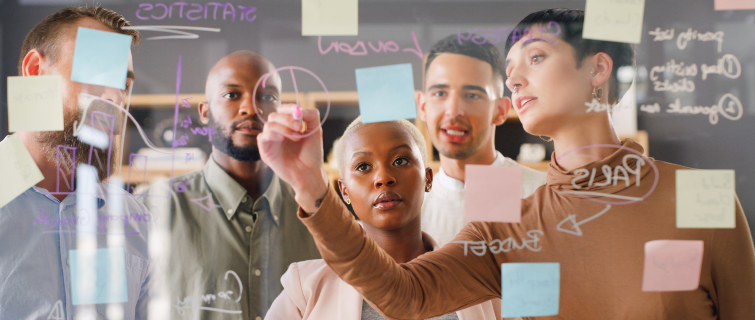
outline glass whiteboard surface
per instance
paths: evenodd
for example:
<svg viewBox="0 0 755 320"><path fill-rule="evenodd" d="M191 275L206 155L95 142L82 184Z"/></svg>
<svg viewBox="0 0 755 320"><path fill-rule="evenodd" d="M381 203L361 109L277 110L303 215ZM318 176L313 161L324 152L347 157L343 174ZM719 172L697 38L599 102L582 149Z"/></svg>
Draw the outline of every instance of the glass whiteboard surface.
<svg viewBox="0 0 755 320"><path fill-rule="evenodd" d="M755 196L755 54L755 13L752 1L618 0L405 0L101 1L94 4L68 0L0 0L0 163L0 273L9 277L0 291L0 319L358 319L363 301L390 318L432 319L525 317L597 319L747 318L754 314L755 286Z"/></svg>

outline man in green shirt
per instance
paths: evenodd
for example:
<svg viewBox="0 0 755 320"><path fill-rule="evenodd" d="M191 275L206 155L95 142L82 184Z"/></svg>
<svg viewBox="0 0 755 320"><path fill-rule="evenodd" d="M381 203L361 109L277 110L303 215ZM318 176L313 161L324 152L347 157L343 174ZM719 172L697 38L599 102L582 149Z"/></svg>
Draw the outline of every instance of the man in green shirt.
<svg viewBox="0 0 755 320"><path fill-rule="evenodd" d="M166 181L155 184L144 193L144 202L157 218L162 258L163 297L169 301L171 318L190 319L262 319L272 303L282 290L280 278L291 263L320 257L311 235L295 215L298 207L291 187L277 177L260 159L256 137L264 127L258 116L265 117L280 105L281 80L272 63L260 55L250 51L237 51L221 59L210 71L206 83L206 101L199 104L200 121L212 132L212 154L202 170L175 177L172 182ZM272 76L259 84L255 95L254 88L260 78L270 72Z"/></svg>

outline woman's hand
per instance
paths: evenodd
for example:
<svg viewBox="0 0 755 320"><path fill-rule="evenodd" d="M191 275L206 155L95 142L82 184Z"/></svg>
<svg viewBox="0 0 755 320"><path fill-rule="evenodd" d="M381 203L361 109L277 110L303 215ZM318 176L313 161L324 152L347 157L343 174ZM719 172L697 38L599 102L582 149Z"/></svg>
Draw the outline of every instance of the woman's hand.
<svg viewBox="0 0 755 320"><path fill-rule="evenodd" d="M293 114L296 106L289 104L284 104L275 112L269 114L262 133L258 135L257 142L261 158L279 177L293 188L296 194L295 199L305 212L312 213L316 211L328 188L327 176L323 164L323 150L322 131L320 127L320 118L318 109L302 109L302 120L293 120ZM300 131L302 127L302 122L306 123L307 130L302 134Z"/></svg>

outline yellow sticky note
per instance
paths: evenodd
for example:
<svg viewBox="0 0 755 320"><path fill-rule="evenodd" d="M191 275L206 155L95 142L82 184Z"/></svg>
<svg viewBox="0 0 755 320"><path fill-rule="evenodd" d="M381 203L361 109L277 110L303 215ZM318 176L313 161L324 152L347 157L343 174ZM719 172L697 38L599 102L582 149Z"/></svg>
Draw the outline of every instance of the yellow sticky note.
<svg viewBox="0 0 755 320"><path fill-rule="evenodd" d="M358 35L358 0L302 0L302 36L323 36L346 35Z"/></svg>
<svg viewBox="0 0 755 320"><path fill-rule="evenodd" d="M640 43L641 38L644 12L645 0L587 0L586 3L584 24L582 37L586 39L600 40L631 43Z"/></svg>
<svg viewBox="0 0 755 320"><path fill-rule="evenodd" d="M44 177L23 143L17 135L8 135L0 144L0 182L0 207L4 206L28 189L43 180Z"/></svg>
<svg viewBox="0 0 755 320"><path fill-rule="evenodd" d="M7 78L7 91L9 128L9 132L28 131L63 131L64 125L62 95L62 79L60 75L53 75L49 76L12 76Z"/></svg>
<svg viewBox="0 0 755 320"><path fill-rule="evenodd" d="M676 214L677 228L735 228L735 170L676 170Z"/></svg>

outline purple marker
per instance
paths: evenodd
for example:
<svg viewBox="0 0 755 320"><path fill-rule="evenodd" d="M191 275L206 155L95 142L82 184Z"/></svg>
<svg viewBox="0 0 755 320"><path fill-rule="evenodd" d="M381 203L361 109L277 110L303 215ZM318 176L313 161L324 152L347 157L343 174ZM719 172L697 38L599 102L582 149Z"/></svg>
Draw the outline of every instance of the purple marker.
<svg viewBox="0 0 755 320"><path fill-rule="evenodd" d="M301 107L298 104L296 105L292 115L294 120L299 121L301 122L302 127L300 131L303 134L306 130L306 124L303 120L303 116Z"/></svg>

